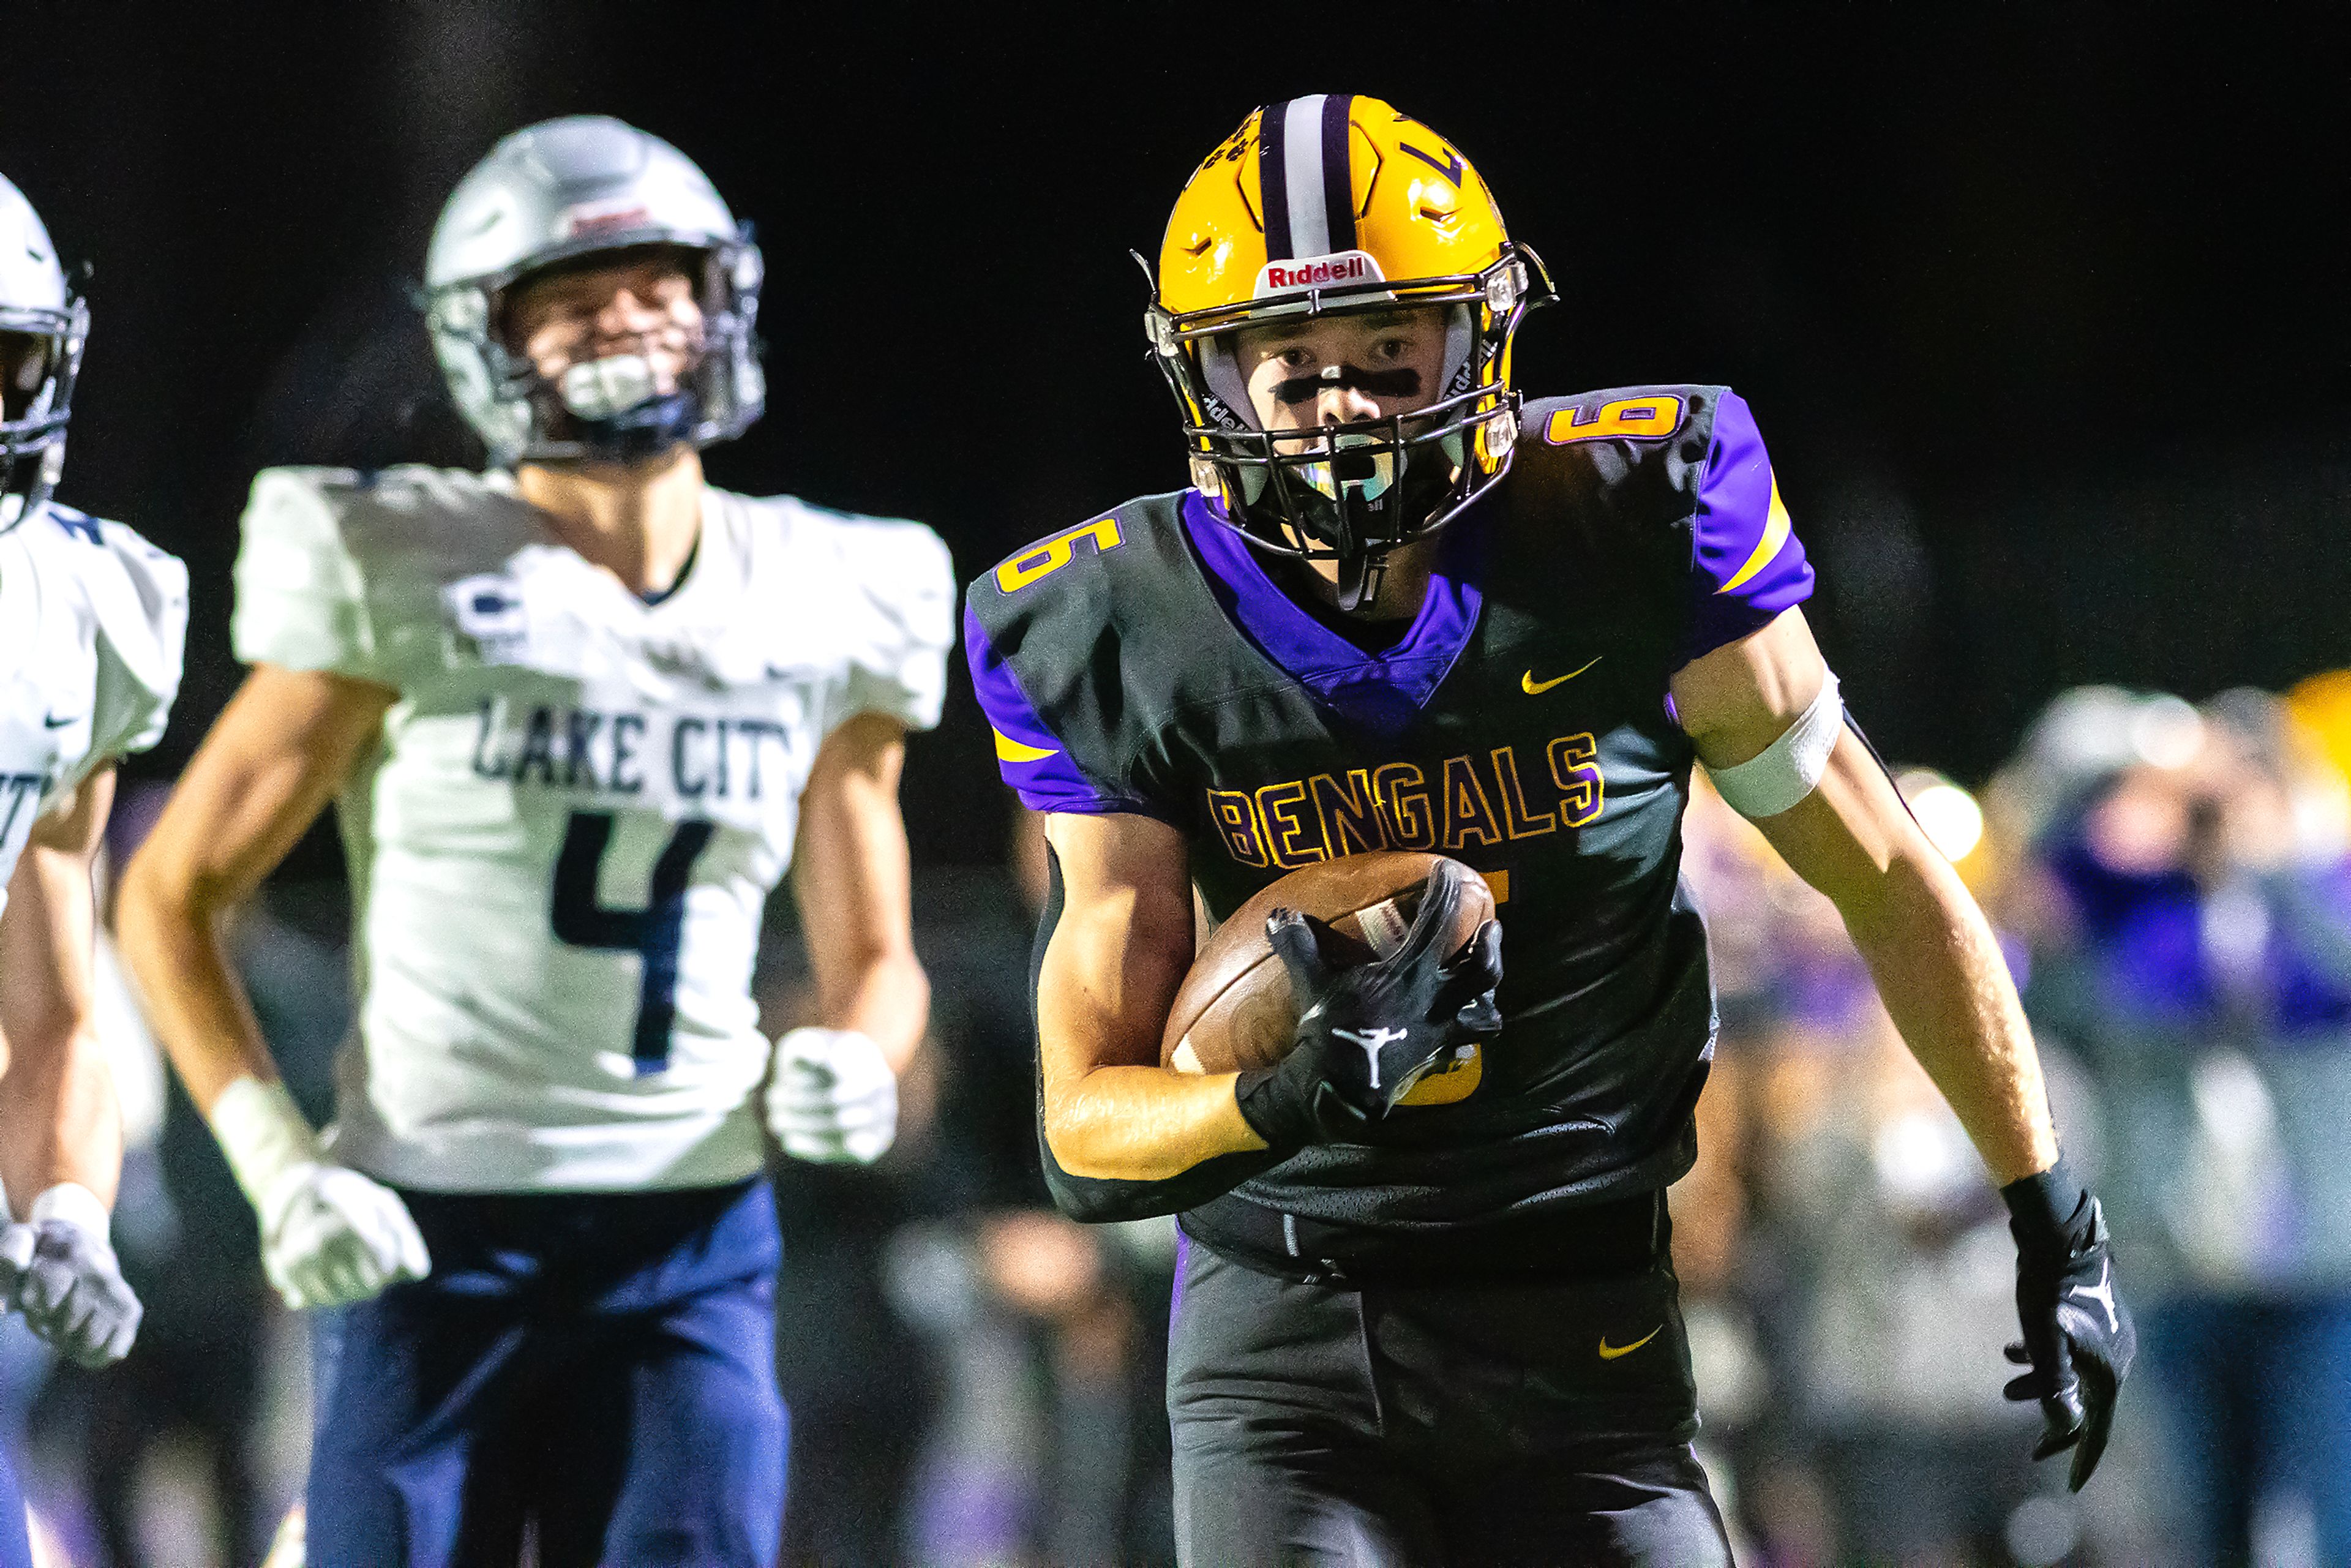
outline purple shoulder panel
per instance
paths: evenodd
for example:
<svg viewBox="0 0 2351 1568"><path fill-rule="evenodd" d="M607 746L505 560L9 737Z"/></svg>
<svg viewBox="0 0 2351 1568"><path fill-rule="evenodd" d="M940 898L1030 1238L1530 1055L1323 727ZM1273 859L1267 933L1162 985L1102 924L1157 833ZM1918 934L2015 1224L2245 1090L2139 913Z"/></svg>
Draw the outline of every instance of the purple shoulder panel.
<svg viewBox="0 0 2351 1568"><path fill-rule="evenodd" d="M991 727L1001 776L1027 808L1044 812L1100 813L1136 810L1138 805L1110 794L1087 779L1031 705L1005 661L998 654L976 614L967 606L964 612L964 640L976 694Z"/></svg>
<svg viewBox="0 0 2351 1568"><path fill-rule="evenodd" d="M1694 659L1761 629L1785 610L1811 597L1815 577L1779 495L1764 444L1745 400L1726 391L1717 410L1705 474L1698 490L1693 531L1691 634L1685 658Z"/></svg>

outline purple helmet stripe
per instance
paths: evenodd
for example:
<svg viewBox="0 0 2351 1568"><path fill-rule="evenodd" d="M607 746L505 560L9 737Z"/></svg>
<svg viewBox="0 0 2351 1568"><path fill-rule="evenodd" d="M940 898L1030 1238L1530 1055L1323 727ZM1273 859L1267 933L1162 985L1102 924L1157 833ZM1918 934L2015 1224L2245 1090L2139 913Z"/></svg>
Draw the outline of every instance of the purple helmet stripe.
<svg viewBox="0 0 2351 1568"><path fill-rule="evenodd" d="M1349 142L1353 96L1317 94L1264 107L1259 117L1259 194L1263 212L1269 260L1276 261L1323 256L1355 247Z"/></svg>
<svg viewBox="0 0 2351 1568"><path fill-rule="evenodd" d="M1354 214L1352 193L1350 131L1353 95L1328 95L1323 99L1321 127L1322 187L1328 254L1356 249Z"/></svg>
<svg viewBox="0 0 2351 1568"><path fill-rule="evenodd" d="M1288 102L1269 105L1260 111L1259 160L1260 207L1269 260L1290 259L1295 254L1292 244L1287 182L1288 162L1286 153Z"/></svg>

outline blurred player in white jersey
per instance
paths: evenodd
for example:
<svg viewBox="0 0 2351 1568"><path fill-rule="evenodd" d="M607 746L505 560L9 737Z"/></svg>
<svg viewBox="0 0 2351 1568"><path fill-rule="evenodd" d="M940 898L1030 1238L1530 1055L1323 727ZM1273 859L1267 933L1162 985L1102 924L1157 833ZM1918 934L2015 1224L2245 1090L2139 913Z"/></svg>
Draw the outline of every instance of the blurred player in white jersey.
<svg viewBox="0 0 2351 1568"><path fill-rule="evenodd" d="M82 1365L104 1366L129 1352L141 1312L110 1244L110 1212L121 1165L121 1116L95 1029L93 865L112 801L115 762L159 739L179 683L186 615L186 570L121 524L92 518L53 502L89 317L85 302L68 285L42 222L14 184L0 177L0 1310L19 1311L35 1332ZM31 1561L23 1500L5 1450L0 1450L0 1568L26 1568Z"/></svg>
<svg viewBox="0 0 2351 1568"><path fill-rule="evenodd" d="M312 1565L511 1563L527 1528L543 1565L771 1563L778 1542L786 1428L771 1359L775 1217L761 1173L766 1136L802 1159L872 1161L895 1130L895 1076L924 1029L928 989L911 946L906 840L896 798L904 733L936 722L953 620L950 561L928 528L710 488L697 451L747 429L764 402L754 329L762 258L700 171L667 143L607 118L547 121L507 137L458 186L437 224L427 262L428 326L459 406L491 450L490 471L272 469L257 477L244 521L234 637L252 672L201 748L124 885L123 936L162 1039L257 1210L267 1272L290 1304L319 1308L307 1549ZM213 932L333 799L353 883L359 1021L339 1068L337 1124L319 1135L287 1099ZM748 990L765 898L791 868L824 1023L766 1040Z"/></svg>

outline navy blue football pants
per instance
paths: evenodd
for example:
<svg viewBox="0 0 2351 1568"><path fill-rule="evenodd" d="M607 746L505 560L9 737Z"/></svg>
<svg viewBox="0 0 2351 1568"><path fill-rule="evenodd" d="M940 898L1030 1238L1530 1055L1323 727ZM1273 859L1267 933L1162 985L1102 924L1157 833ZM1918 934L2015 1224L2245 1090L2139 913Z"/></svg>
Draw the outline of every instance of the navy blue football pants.
<svg viewBox="0 0 2351 1568"><path fill-rule="evenodd" d="M787 1423L773 1369L773 1278L780 1252L770 1192L764 1179L727 1187L649 1194L454 1196L402 1192L434 1259L431 1277L319 1317L314 1343L317 1410L307 1498L308 1568L513 1568L528 1524L541 1568L773 1565L781 1534Z"/></svg>
<svg viewBox="0 0 2351 1568"><path fill-rule="evenodd" d="M1628 1277L1569 1284L1337 1288L1261 1274L1186 1240L1171 1322L1169 1380L1178 1558L1187 1567L1498 1568L1503 1564L1654 1565L1663 1568L1728 1568L1731 1559L1723 1523L1689 1444L1697 1423L1687 1343L1669 1265Z"/></svg>
<svg viewBox="0 0 2351 1568"><path fill-rule="evenodd" d="M33 1568L25 1502L5 1443L0 1441L0 1568Z"/></svg>

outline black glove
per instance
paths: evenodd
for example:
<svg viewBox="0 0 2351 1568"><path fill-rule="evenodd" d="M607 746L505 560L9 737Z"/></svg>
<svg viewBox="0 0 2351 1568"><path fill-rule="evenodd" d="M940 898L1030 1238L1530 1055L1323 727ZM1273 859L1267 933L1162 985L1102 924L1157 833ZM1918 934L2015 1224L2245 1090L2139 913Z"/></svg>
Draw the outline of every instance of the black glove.
<svg viewBox="0 0 2351 1568"><path fill-rule="evenodd" d="M1501 1030L1493 992L1501 977L1499 924L1489 918L1457 953L1444 953L1438 945L1454 926L1470 873L1447 862L1432 868L1415 921L1396 951L1384 958L1352 966L1333 964L1325 946L1327 925L1292 910L1276 910L1268 917L1268 939L1289 970L1294 995L1303 1008L1292 1051L1275 1066L1241 1074L1236 1091L1242 1114L1272 1148L1291 1149L1317 1140L1360 1138L1392 1110L1426 1073Z"/></svg>
<svg viewBox="0 0 2351 1568"><path fill-rule="evenodd" d="M2107 1443L2117 1392L2135 1355L2136 1335L2131 1317L2116 1295L2108 1233L2097 1200L2072 1178L2062 1161L2050 1170L2002 1187L2019 1251L2017 1299L2023 1340L2006 1348L2011 1362L2032 1369L2009 1382L2004 1392L2011 1401L2040 1400L2045 1427L2032 1456L2037 1461L2073 1447L2070 1487L2079 1491L2095 1469Z"/></svg>

